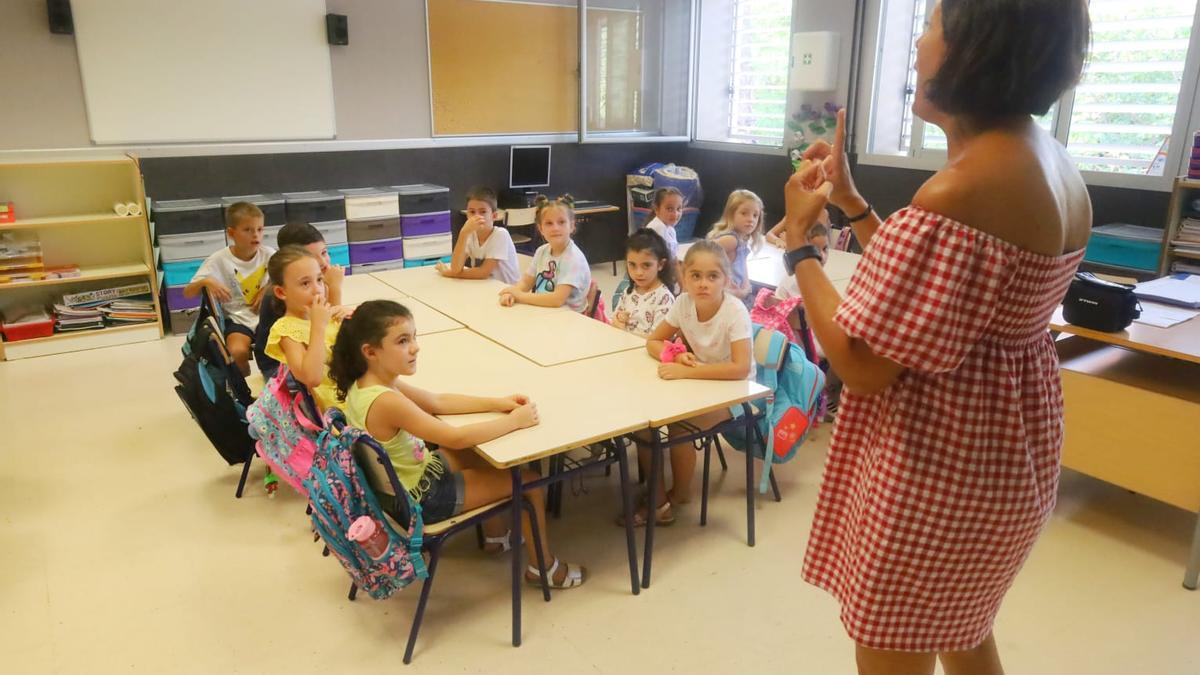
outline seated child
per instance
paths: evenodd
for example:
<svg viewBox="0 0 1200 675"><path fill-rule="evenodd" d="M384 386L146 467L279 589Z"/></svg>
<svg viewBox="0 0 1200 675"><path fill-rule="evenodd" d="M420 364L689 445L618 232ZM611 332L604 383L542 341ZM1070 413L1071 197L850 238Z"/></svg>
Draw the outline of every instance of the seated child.
<svg viewBox="0 0 1200 675"><path fill-rule="evenodd" d="M667 315L675 300L672 290L676 284L674 274L676 265L663 239L649 228L643 228L631 235L626 241L626 265L630 283L621 294L614 310L612 325L643 337L648 336Z"/></svg>
<svg viewBox="0 0 1200 675"><path fill-rule="evenodd" d="M520 277L517 253L511 237L507 229L495 226L497 200L495 192L486 187L475 187L467 193L467 220L458 236L449 266L439 261L435 268L444 276L453 278L476 279L494 278L507 284L516 284Z"/></svg>
<svg viewBox="0 0 1200 675"><path fill-rule="evenodd" d="M286 246L272 256L268 266L274 294L284 305L286 311L275 322L270 331L265 350L266 355L287 366L294 378L309 387L322 412L338 403L337 390L327 371L332 348L343 319L349 312L345 307L331 306L328 302L320 264L316 256L305 248L298 246Z"/></svg>
<svg viewBox="0 0 1200 675"><path fill-rule="evenodd" d="M513 495L510 472L493 467L469 448L539 422L536 406L521 394L492 398L428 392L403 381L416 372L419 349L413 317L408 309L393 301L375 300L361 304L350 318L344 321L335 345L331 367L349 424L369 432L384 447L403 486L420 506L428 525ZM543 559L550 563L546 571L552 588L565 589L580 586L587 580L587 570L581 566L563 563L551 552L544 514L544 488L524 492L534 507L540 531ZM495 419L455 427L439 419L440 415L492 411L506 414ZM386 511L403 523L403 514L389 485L374 474L372 482ZM522 534L529 562L538 560L527 513L522 515ZM540 584L539 569L531 564L524 575L530 584ZM484 525L494 531L505 526L495 518ZM524 480L535 481L540 476L526 468ZM489 537L490 541L507 542L507 535ZM440 446L430 451L425 442Z"/></svg>
<svg viewBox="0 0 1200 675"><path fill-rule="evenodd" d="M716 242L726 251L730 265L730 292L748 306L753 302L751 283L748 274L747 261L752 250L757 251L761 248L763 240L763 203L756 194L748 190L735 190L730 195L725 205L721 221L714 225L707 238Z"/></svg>
<svg viewBox="0 0 1200 675"><path fill-rule="evenodd" d="M262 245L264 218L262 211L256 205L246 202L237 202L228 208L225 213L227 238L234 243L208 256L184 291L184 295L189 298L198 296L205 288L213 300L219 303L224 311L226 344L242 373L248 375L252 346L258 321L258 313L267 283L267 261L275 251Z"/></svg>
<svg viewBox="0 0 1200 675"><path fill-rule="evenodd" d="M335 306L341 304L341 290L345 274L343 267L332 264L324 237L320 231L309 223L298 222L288 224L282 227L278 236L279 249L292 245L304 247L316 256L325 282L329 303ZM273 292L268 292L260 307L258 325L255 332L254 349L254 357L259 370L266 379L273 377L280 363L265 354L265 348L270 331L276 321L285 310L281 302L275 298Z"/></svg>
<svg viewBox="0 0 1200 675"><path fill-rule="evenodd" d="M694 243L685 256L683 285L685 292L677 298L667 316L647 339L647 351L656 361L660 361L667 341L681 336L689 350L675 355L671 362L657 365L659 377L663 379L740 380L753 378L756 373L751 351L752 326L746 307L728 290L729 284L729 261L725 250L715 242L706 240ZM658 477L658 503L642 505L634 515L634 526L644 526L652 516L657 525L671 525L675 520L673 505L690 502L690 490L697 454L691 442L674 445L670 448L671 473L675 484L667 491L662 473ZM685 420L692 427L707 430L731 418L731 410L723 408ZM639 441L639 462L644 473L650 471L650 446L642 437ZM689 433L685 426L674 424L669 426L669 437L677 437ZM618 518L618 524L624 524L623 518Z"/></svg>
<svg viewBox="0 0 1200 675"><path fill-rule="evenodd" d="M506 307L521 303L545 307L560 307L564 305L577 312L584 312L587 308L587 296L592 284L590 267L583 253L571 238L575 224L573 208L570 203L560 198L552 201L539 196L535 220L540 234L547 243L538 248L528 271L517 284L506 287L499 294L500 304Z"/></svg>

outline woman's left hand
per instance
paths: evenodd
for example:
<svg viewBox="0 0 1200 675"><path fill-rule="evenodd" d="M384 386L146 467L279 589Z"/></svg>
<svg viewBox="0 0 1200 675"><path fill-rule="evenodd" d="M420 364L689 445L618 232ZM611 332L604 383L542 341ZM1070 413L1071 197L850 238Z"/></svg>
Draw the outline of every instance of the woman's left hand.
<svg viewBox="0 0 1200 675"><path fill-rule="evenodd" d="M786 219L786 240L788 249L793 249L804 244L807 240L807 233L823 212L828 202L833 186L826 178L824 170L820 163L805 159L785 185Z"/></svg>

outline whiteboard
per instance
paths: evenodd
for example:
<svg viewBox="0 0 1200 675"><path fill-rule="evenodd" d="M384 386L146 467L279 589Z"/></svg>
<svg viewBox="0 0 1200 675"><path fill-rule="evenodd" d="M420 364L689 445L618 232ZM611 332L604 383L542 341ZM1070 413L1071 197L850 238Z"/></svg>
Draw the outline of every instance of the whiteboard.
<svg viewBox="0 0 1200 675"><path fill-rule="evenodd" d="M313 139L334 138L335 124L330 54L325 31L325 0L72 0L75 34L91 136L97 144Z"/></svg>

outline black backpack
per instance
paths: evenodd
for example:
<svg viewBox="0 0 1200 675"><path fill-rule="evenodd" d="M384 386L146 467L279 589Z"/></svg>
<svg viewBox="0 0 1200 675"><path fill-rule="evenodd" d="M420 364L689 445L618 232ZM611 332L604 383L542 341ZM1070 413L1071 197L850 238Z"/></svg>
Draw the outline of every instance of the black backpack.
<svg viewBox="0 0 1200 675"><path fill-rule="evenodd" d="M252 401L248 387L243 378L229 376L234 367L225 346L217 318L202 314L190 331L183 347L184 359L174 376L178 383L175 390L185 407L218 452L231 465L244 463L252 457L255 451L254 441L249 435L246 417L246 408Z"/></svg>

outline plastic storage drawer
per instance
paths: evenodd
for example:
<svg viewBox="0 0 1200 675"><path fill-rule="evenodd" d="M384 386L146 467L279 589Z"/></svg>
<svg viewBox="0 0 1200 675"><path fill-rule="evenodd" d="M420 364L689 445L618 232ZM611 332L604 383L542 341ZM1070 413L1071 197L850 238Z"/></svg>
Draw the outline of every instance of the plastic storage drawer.
<svg viewBox="0 0 1200 675"><path fill-rule="evenodd" d="M284 193L286 220L290 222L300 222L315 223L344 220L346 216L344 196L340 193L328 191L309 191Z"/></svg>
<svg viewBox="0 0 1200 675"><path fill-rule="evenodd" d="M451 215L449 211L444 212L415 215L401 215L400 220L400 228L404 237L418 237L451 233Z"/></svg>
<svg viewBox="0 0 1200 675"><path fill-rule="evenodd" d="M258 206L264 215L264 223L265 227L281 226L287 222L285 212L285 201L282 194L256 194L254 195L228 196L221 199L223 211L228 209L233 204L239 202L248 202Z"/></svg>
<svg viewBox="0 0 1200 675"><path fill-rule="evenodd" d="M420 214L449 211L449 187L426 184L412 185L395 186L391 189L398 191L399 214Z"/></svg>
<svg viewBox="0 0 1200 675"><path fill-rule="evenodd" d="M347 243L348 239L346 221L344 220L333 220L335 221L317 222L311 223L322 235L327 245L332 246Z"/></svg>
<svg viewBox="0 0 1200 675"><path fill-rule="evenodd" d="M391 239L389 240L355 243L349 245L349 256L352 265L359 265L365 263L402 260L403 256L404 246L401 239Z"/></svg>
<svg viewBox="0 0 1200 675"><path fill-rule="evenodd" d="M399 215L399 209L397 193L393 191L387 191L376 188L342 189L341 193L345 196L346 220L351 221L395 217Z"/></svg>
<svg viewBox="0 0 1200 675"><path fill-rule="evenodd" d="M153 210L152 215L155 224L155 231L161 235L175 235L202 232L222 231L224 226L220 201L213 199L188 199L184 200L152 201Z"/></svg>
<svg viewBox="0 0 1200 675"><path fill-rule="evenodd" d="M349 245L347 243L328 247L328 253L332 264L336 265L340 265L344 267L350 265Z"/></svg>
<svg viewBox="0 0 1200 675"><path fill-rule="evenodd" d="M373 272L377 272L398 269L405 267L403 260L392 260L373 263L354 264L351 269L353 274L369 274Z"/></svg>
<svg viewBox="0 0 1200 675"><path fill-rule="evenodd" d="M199 314L199 306L194 308L171 311L168 313L169 321L169 329L172 334L180 335L188 332Z"/></svg>
<svg viewBox="0 0 1200 675"><path fill-rule="evenodd" d="M420 259L404 259L404 267L408 268L430 266L434 265L439 262L449 263L451 259L450 256L445 256L441 257Z"/></svg>
<svg viewBox="0 0 1200 675"><path fill-rule="evenodd" d="M1135 225L1111 224L1094 228L1090 237L1085 256L1085 261L1141 270L1153 271L1158 270L1163 232L1159 229Z"/></svg>
<svg viewBox="0 0 1200 675"><path fill-rule="evenodd" d="M174 261L206 258L227 245L224 230L219 230L214 232L198 232L189 234L169 235L159 235L159 244L162 261Z"/></svg>
<svg viewBox="0 0 1200 675"><path fill-rule="evenodd" d="M167 286L184 286L191 282L197 272L203 263L204 259L196 259L174 262L164 262L162 266Z"/></svg>
<svg viewBox="0 0 1200 675"><path fill-rule="evenodd" d="M453 248L450 234L410 238L403 238L405 257L414 259L446 256L451 255Z"/></svg>
<svg viewBox="0 0 1200 675"><path fill-rule="evenodd" d="M19 325L8 325L0 322L0 331L5 341L9 342L48 337L54 334L54 319L48 319L41 321L34 321L23 323Z"/></svg>
<svg viewBox="0 0 1200 675"><path fill-rule="evenodd" d="M367 220L347 221L347 239L350 243L372 241L384 239L394 239L402 236L401 224L397 216Z"/></svg>
<svg viewBox="0 0 1200 675"><path fill-rule="evenodd" d="M265 227L263 231L262 241L262 245L276 250L279 248L278 241L278 237L283 225L276 225L278 226Z"/></svg>
<svg viewBox="0 0 1200 675"><path fill-rule="evenodd" d="M198 308L201 303L201 294L191 298L187 298L184 294L185 285L179 286L166 286L166 303L169 311L177 311L187 309Z"/></svg>

